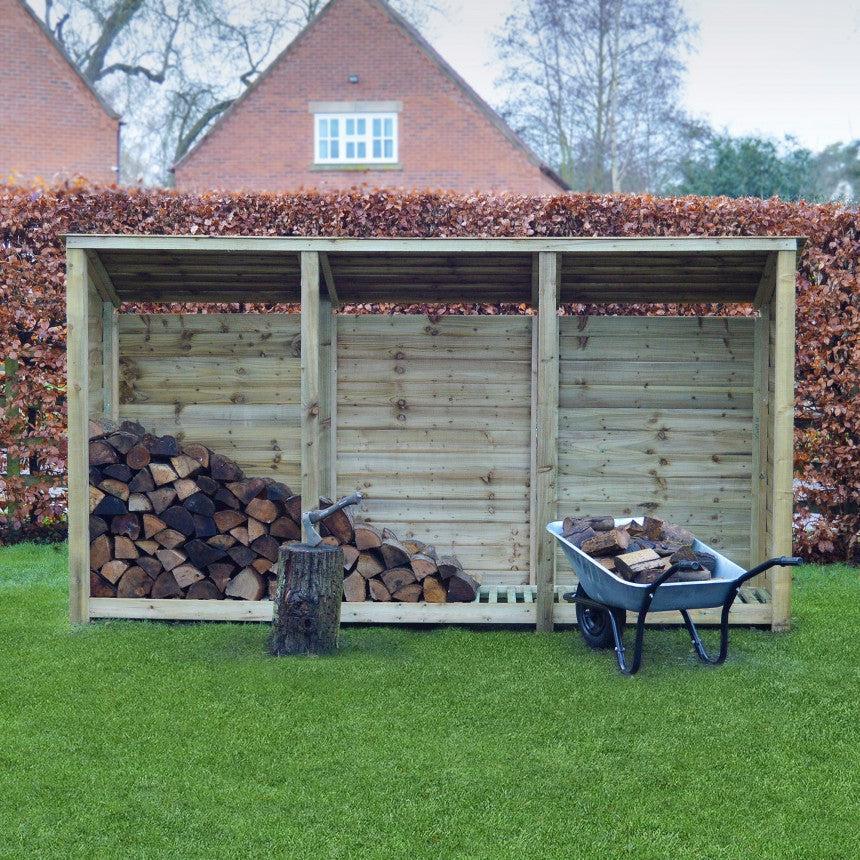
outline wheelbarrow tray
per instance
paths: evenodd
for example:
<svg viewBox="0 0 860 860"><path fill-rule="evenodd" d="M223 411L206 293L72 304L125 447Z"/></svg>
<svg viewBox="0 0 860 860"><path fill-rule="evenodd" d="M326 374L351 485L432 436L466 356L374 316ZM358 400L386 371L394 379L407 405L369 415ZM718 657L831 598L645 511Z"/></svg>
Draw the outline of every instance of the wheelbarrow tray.
<svg viewBox="0 0 860 860"><path fill-rule="evenodd" d="M698 539L692 543L694 550L707 553L715 557L716 565L713 577L705 581L665 583L655 591L648 611L683 610L723 606L738 580L748 572ZM546 528L560 543L567 559L588 596L596 602L638 613L645 603L648 585L628 582L605 568L587 554L566 539L562 533L562 520L547 524ZM642 522L641 518L615 518L615 526L624 526L633 521Z"/></svg>

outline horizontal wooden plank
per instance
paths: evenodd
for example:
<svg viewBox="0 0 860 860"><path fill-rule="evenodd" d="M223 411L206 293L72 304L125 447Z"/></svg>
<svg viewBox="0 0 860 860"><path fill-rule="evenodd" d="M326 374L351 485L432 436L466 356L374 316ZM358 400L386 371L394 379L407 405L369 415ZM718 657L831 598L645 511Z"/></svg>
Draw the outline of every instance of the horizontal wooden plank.
<svg viewBox="0 0 860 860"><path fill-rule="evenodd" d="M572 432L593 432L608 431L666 433L680 432L685 433L707 433L715 431L722 433L740 432L745 434L751 432L753 418L752 411L696 408L676 409L621 407L620 408L592 409L567 408L560 410L560 434L564 436Z"/></svg>
<svg viewBox="0 0 860 860"><path fill-rule="evenodd" d="M442 456L448 456L458 452L526 451L530 443L529 430L480 430L467 427L449 428L443 431L426 429L412 429L403 425L390 429L360 429L338 428L338 450L341 454L382 453L398 450L406 450L416 453L438 452Z"/></svg>
<svg viewBox="0 0 860 860"><path fill-rule="evenodd" d="M504 406L485 405L478 409L472 407L449 404L442 408L435 404L424 405L413 398L408 404L388 403L384 405L367 405L339 402L338 431L350 431L382 429L409 429L445 433L464 429L479 432L515 432L529 425L529 404Z"/></svg>
<svg viewBox="0 0 860 860"><path fill-rule="evenodd" d="M588 384L573 384L562 380L559 393L560 409L615 409L619 408L660 409L687 409L695 407L717 410L739 409L749 413L752 408L752 386L737 387L674 385L607 385L593 387Z"/></svg>

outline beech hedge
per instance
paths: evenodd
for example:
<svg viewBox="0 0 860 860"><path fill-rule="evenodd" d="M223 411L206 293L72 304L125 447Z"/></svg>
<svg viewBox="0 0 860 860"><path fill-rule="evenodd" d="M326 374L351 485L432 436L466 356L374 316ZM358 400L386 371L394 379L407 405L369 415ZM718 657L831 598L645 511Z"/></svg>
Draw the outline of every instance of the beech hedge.
<svg viewBox="0 0 860 860"><path fill-rule="evenodd" d="M338 192L307 191L289 194L186 194L164 190L101 188L74 181L57 187L0 186L0 334L3 356L19 363L14 385L6 384L5 420L0 425L0 452L29 464L44 476L38 483L16 475L0 477L0 528L25 533L62 520L64 515L65 421L65 324L63 235L71 232L299 236L403 237L634 236L739 236L796 235L807 237L798 274L795 457L795 551L820 560L848 559L856 553L860 518L860 408L860 211L835 204L817 205L770 200L688 197L664 199L645 195L560 195L552 197L466 195L443 192L404 192L359 188ZM746 314L750 308L714 305L684 306L566 305L563 313L656 314ZM526 305L364 305L347 308L347 312L455 314L527 313ZM221 310L262 309L267 306L221 306ZM164 310L164 306L134 306L141 312Z"/></svg>

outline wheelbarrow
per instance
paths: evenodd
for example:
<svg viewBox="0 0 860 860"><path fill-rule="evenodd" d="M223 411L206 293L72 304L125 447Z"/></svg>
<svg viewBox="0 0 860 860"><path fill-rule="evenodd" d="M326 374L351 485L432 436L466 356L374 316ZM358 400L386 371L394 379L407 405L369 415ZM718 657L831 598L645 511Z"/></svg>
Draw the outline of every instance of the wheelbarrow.
<svg viewBox="0 0 860 860"><path fill-rule="evenodd" d="M675 572L698 569L697 562L681 561L671 566L653 584L630 583L605 568L565 538L562 532L562 520L547 524L547 529L559 542L579 581L576 591L564 594L563 599L576 604L576 620L585 644L594 649L614 648L619 668L624 675L634 675L641 667L645 620L648 612L677 610L681 615L698 659L705 664L720 665L725 661L728 651L729 635L728 620L730 610L741 586L750 579L775 566L796 566L804 563L801 558L784 556L770 559L749 570L744 569L702 542L695 539L693 546L694 551L710 554L716 561L713 577L705 581L666 582ZM691 609L722 607L719 651L714 657L707 651L690 616ZM628 611L637 613L635 640L632 661L628 663L622 637ZM626 525L638 518L615 519L615 526Z"/></svg>

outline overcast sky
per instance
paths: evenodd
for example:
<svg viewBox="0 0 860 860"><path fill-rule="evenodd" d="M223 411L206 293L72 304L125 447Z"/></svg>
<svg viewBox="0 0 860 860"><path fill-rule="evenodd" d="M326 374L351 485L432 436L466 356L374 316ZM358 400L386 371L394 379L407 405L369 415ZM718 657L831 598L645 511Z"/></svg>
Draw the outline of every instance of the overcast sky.
<svg viewBox="0 0 860 860"><path fill-rule="evenodd" d="M781 138L788 133L813 150L835 141L860 137L860 0L681 0L691 20L699 25L694 52L689 56L684 101L689 112L735 134L759 134ZM426 33L438 50L486 100L497 106L502 96L493 83L497 75L491 34L502 26L516 0L447 0L449 13L445 19L432 19Z"/></svg>

